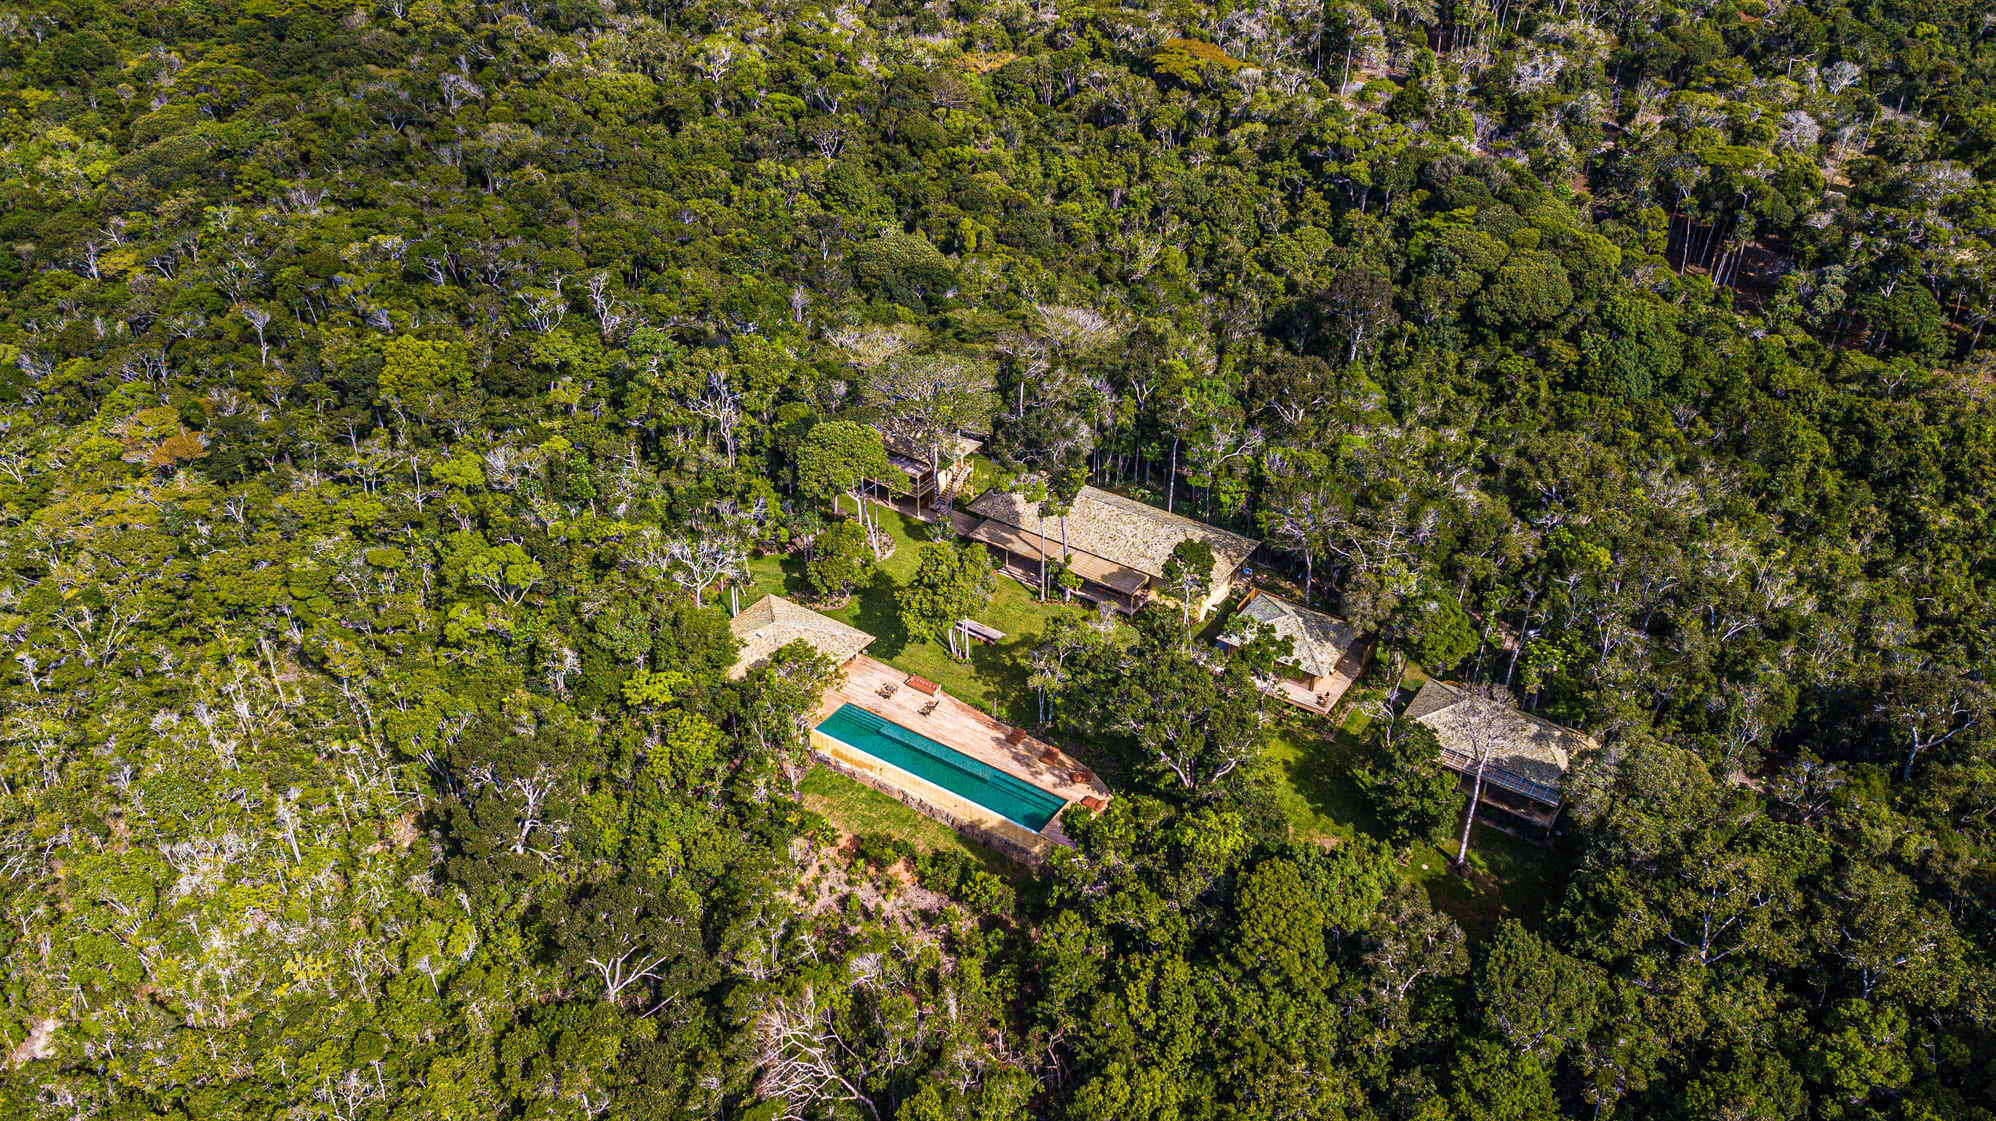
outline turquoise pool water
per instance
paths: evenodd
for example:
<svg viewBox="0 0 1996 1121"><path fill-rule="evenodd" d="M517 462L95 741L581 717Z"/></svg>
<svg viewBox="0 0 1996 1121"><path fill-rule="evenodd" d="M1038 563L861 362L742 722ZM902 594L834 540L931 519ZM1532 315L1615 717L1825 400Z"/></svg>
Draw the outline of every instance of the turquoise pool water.
<svg viewBox="0 0 1996 1121"><path fill-rule="evenodd" d="M1064 805L1064 800L1015 777L849 703L832 714L817 727L825 735L944 788L1037 834Z"/></svg>

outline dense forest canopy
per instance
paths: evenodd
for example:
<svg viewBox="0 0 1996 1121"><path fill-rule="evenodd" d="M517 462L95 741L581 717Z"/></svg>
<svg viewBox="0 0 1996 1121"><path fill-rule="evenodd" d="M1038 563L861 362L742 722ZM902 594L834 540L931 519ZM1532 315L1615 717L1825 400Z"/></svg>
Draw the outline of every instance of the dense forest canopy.
<svg viewBox="0 0 1996 1121"><path fill-rule="evenodd" d="M0 1112L15 1117L1094 1119L1989 1118L1996 1115L1996 741L1989 673L1996 625L1996 251L1996 16L1970 0L1245 0L1208 4L554 0L48 0L0 5L0 987ZM1346 781L1370 800L1342 844L1299 838L1278 795L1266 648L1205 672L1191 612L1164 603L1115 628L1066 601L1071 573L1042 574L1045 627L1006 646L1023 687L1002 701L1102 772L1117 797L1065 820L1075 846L1030 869L839 825L803 803L809 719L832 667L797 646L738 681L728 611L755 593L751 560L810 556L791 592L841 603L884 580L894 526L854 494L879 467L881 427L936 450L960 432L985 440L979 470L1060 512L1090 482L1265 540L1257 565L1380 639ZM1545 905L1452 911L1413 874L1463 808L1423 732L1393 713L1413 667L1490 687L1601 742L1570 774ZM894 552L906 647L957 656L951 622L993 593L975 550L924 538Z"/></svg>

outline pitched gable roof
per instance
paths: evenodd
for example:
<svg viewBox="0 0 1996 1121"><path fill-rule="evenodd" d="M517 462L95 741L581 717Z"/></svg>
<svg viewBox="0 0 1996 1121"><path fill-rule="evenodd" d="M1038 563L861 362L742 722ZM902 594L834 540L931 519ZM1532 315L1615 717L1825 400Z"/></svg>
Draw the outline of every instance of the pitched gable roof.
<svg viewBox="0 0 1996 1121"><path fill-rule="evenodd" d="M1597 746L1589 736L1530 714L1504 703L1476 696L1458 686L1430 678L1411 703L1404 714L1430 728L1441 743L1444 763L1456 769L1474 768L1476 745L1471 723L1486 709L1494 709L1493 749L1484 779L1551 805L1558 805L1562 780L1574 757Z"/></svg>
<svg viewBox="0 0 1996 1121"><path fill-rule="evenodd" d="M909 460L924 468L929 466L930 445L912 435L883 430L883 446L890 454ZM982 441L960 435L951 435L944 440L942 449L945 458L953 461L967 458L983 447Z"/></svg>
<svg viewBox="0 0 1996 1121"><path fill-rule="evenodd" d="M730 678L739 679L766 661L780 648L801 639L828 657L836 664L842 665L863 650L874 640L874 636L776 595L769 595L744 609L730 621L730 630L743 645L739 657L729 672Z"/></svg>
<svg viewBox="0 0 1996 1121"><path fill-rule="evenodd" d="M1243 566L1257 545L1257 541L1090 486L1083 488L1066 518L1067 542L1071 550L1100 558L1159 580L1175 545L1187 539L1204 541L1216 555L1215 576L1227 576ZM1017 492L987 492L969 506L971 512L1048 541L1050 550L1058 550L1062 532L1060 517L1039 518L1037 504Z"/></svg>
<svg viewBox="0 0 1996 1121"><path fill-rule="evenodd" d="M1269 624L1278 636L1292 639L1294 655L1286 662L1312 677L1330 676L1346 658L1357 656L1362 637L1357 630L1344 620L1265 593L1257 592L1238 610L1224 637L1232 642L1243 629L1237 620L1247 619Z"/></svg>

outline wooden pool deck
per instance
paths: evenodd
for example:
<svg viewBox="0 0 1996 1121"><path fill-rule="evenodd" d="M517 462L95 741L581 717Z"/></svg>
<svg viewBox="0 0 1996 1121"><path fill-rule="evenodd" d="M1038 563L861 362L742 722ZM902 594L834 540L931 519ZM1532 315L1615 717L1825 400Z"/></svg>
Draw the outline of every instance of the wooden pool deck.
<svg viewBox="0 0 1996 1121"><path fill-rule="evenodd" d="M852 704L1045 790L1069 804L1091 797L1105 803L1112 796L1108 787L1072 758L939 689L932 696L908 685L909 673L861 654L847 664L843 684L826 693L815 718L820 723L844 704ZM864 765L867 780L878 786L884 781L903 788L895 792L916 807L956 825L971 825L1041 858L1053 843L1065 843L1058 816L1036 835L967 802L963 803L911 776ZM826 751L820 750L849 773L860 760L847 759L844 752Z"/></svg>

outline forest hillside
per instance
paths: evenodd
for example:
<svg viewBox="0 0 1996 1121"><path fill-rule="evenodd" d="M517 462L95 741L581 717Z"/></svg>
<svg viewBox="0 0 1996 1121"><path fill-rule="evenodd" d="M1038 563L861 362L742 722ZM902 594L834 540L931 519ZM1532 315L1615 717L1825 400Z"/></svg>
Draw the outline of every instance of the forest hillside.
<svg viewBox="0 0 1996 1121"><path fill-rule="evenodd" d="M26 1118L1444 1121L1996 1118L1996 533L1996 16L1970 0L1236 0L1219 3L705 0L5 0L0 23L0 1116ZM812 761L811 724L838 667L796 644L738 676L731 614L774 592L863 630L876 657L1061 747L1114 792L1100 812L1070 805L1050 858L1016 861ZM1244 577L1373 636L1370 666L1327 716L1264 695L1289 648L1265 633L1218 659L1212 550L1178 549L1134 617L1092 610L1071 553L1024 581L877 481L968 436L979 446L939 504L1007 487L1060 527L1088 485L1260 541ZM1433 677L1583 733L1552 829L1481 825L1408 702ZM967 615L1004 634L976 647L952 624Z"/></svg>

